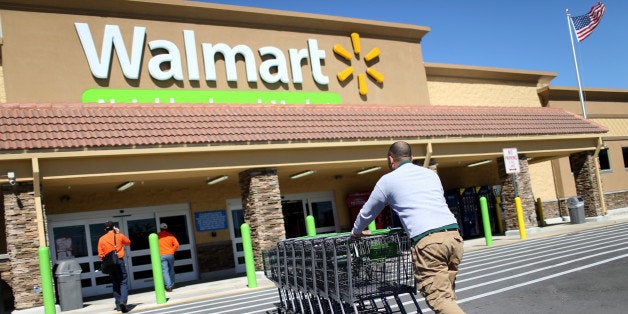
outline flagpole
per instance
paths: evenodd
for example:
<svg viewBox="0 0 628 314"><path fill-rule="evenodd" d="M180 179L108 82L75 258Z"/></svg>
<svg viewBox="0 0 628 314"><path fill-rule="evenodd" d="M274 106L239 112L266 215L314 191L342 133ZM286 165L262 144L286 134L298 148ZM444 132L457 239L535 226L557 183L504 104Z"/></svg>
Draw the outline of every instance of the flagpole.
<svg viewBox="0 0 628 314"><path fill-rule="evenodd" d="M566 9L566 18L567 16L568 27L570 38L572 50L574 60L574 64L576 73L579 92L579 96L582 108L583 116L586 120L587 117L586 108L582 89L577 60L572 30L572 24L569 11L570 10Z"/></svg>

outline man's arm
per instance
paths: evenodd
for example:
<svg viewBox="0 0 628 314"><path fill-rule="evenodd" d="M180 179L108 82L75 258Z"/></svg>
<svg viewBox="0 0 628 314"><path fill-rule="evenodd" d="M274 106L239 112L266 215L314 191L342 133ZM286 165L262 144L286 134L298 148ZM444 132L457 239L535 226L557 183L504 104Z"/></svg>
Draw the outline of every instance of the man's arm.
<svg viewBox="0 0 628 314"><path fill-rule="evenodd" d="M353 237L359 238L363 235L363 231L368 225L372 221L376 218L378 214L382 211L386 204L384 195L378 187L377 184L369 197L369 198L362 208L358 214L351 233Z"/></svg>

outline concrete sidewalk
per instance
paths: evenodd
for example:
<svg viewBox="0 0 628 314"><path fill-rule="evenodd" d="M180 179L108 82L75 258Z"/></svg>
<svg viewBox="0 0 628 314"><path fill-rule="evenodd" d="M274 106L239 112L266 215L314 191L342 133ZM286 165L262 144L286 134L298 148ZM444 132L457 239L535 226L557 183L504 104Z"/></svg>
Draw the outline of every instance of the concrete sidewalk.
<svg viewBox="0 0 628 314"><path fill-rule="evenodd" d="M166 292L167 303L163 304L156 304L156 295L154 291L142 292L132 292L129 296L128 303L132 312L162 307L179 303L205 299L253 291L275 287L274 283L265 277L263 272L256 272L257 288L248 288L246 275L228 279L207 282L193 283L184 283L178 286L171 292ZM527 239L521 239L518 231L509 231L506 235L492 236L493 247L528 240L548 237L585 230L597 228L615 224L628 222L628 208L610 210L606 216L590 218L586 218L586 223L578 224L572 224L567 221L558 223L543 227L538 227L526 229ZM98 313L115 312L113 296L107 296L101 299L88 299L83 302L83 308L64 312L62 313ZM488 248L484 237L475 239L465 240L464 247L466 252ZM43 313L43 307L26 310L12 312L14 313ZM57 313L62 312L57 303Z"/></svg>

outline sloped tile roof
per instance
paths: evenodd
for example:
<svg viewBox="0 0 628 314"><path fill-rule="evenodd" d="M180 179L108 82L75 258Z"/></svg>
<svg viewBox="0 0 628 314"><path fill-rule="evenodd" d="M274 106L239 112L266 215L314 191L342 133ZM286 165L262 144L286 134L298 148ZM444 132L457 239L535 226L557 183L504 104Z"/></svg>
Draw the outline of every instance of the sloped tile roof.
<svg viewBox="0 0 628 314"><path fill-rule="evenodd" d="M605 133L606 128L562 109L548 108L480 107L402 107L327 105L201 105L163 104L0 104L0 151L19 150L133 147L161 145L204 144L230 144L296 141L336 141L449 137L524 136Z"/></svg>

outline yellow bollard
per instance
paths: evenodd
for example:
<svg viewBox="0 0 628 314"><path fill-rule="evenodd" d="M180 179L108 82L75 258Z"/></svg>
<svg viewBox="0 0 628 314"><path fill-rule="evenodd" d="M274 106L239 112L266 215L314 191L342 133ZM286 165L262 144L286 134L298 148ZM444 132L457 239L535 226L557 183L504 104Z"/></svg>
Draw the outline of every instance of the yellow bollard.
<svg viewBox="0 0 628 314"><path fill-rule="evenodd" d="M520 236L521 239L525 239L527 238L524 221L522 206L520 197L515 197L515 202L517 217L518 224L519 228Z"/></svg>
<svg viewBox="0 0 628 314"><path fill-rule="evenodd" d="M499 234L500 234L504 233L504 229L502 220L501 207L501 197L499 196L495 196L496 205L495 203L496 209L496 217Z"/></svg>

